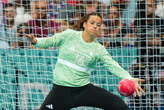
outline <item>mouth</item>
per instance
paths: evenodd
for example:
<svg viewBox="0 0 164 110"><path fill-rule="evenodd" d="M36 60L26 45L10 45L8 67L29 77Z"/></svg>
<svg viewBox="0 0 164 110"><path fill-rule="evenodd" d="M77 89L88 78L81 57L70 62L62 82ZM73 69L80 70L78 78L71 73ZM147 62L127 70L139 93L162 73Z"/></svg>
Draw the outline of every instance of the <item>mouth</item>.
<svg viewBox="0 0 164 110"><path fill-rule="evenodd" d="M96 30L91 30L91 32L90 30L91 34L96 35L98 35L98 31Z"/></svg>
<svg viewBox="0 0 164 110"><path fill-rule="evenodd" d="M92 34L93 33L96 33L97 31L93 29L91 29Z"/></svg>

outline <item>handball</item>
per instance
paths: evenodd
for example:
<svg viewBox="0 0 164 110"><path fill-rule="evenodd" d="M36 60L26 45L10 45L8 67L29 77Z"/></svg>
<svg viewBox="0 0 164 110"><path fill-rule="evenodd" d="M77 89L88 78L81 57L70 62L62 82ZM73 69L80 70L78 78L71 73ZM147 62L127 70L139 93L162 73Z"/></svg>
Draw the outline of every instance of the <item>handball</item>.
<svg viewBox="0 0 164 110"><path fill-rule="evenodd" d="M120 80L118 84L117 89L120 94L121 95L127 97L133 95L135 91L135 86L132 80L127 79L124 79Z"/></svg>

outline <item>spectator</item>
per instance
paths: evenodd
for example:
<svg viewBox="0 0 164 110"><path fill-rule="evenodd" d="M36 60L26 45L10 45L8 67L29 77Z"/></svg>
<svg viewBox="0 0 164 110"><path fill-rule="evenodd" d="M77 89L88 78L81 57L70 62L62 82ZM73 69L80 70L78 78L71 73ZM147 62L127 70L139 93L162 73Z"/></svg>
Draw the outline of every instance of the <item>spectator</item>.
<svg viewBox="0 0 164 110"><path fill-rule="evenodd" d="M134 17L135 18L137 6L137 0L130 0L130 2L129 2L127 7L125 7L127 8L123 10L122 15L122 22L129 26L133 21Z"/></svg>
<svg viewBox="0 0 164 110"><path fill-rule="evenodd" d="M20 24L17 28L17 32L15 36L17 37L17 39L16 37L17 41L13 43L13 47L16 48L27 48L31 47L31 41L27 38L23 36L26 34L31 34L31 30L28 25L27 23L22 23L24 24Z"/></svg>
<svg viewBox="0 0 164 110"><path fill-rule="evenodd" d="M50 1L48 8L49 6L49 16L51 19L66 20L70 18L71 17L72 17L73 10L73 6L70 4L66 2L68 1L64 1L58 0L60 1L55 0L51 2Z"/></svg>
<svg viewBox="0 0 164 110"><path fill-rule="evenodd" d="M136 41L137 39L137 35L134 30L129 28L128 26L127 28L126 33L123 37L122 42L122 46L125 47L135 47L137 42Z"/></svg>
<svg viewBox="0 0 164 110"><path fill-rule="evenodd" d="M127 8L128 4L129 4L130 0L112 0L112 5L115 5L120 9L121 13L123 9Z"/></svg>
<svg viewBox="0 0 164 110"><path fill-rule="evenodd" d="M47 37L47 36L58 32L58 24L53 21L55 20L52 20L48 19L47 12L48 7L47 9L48 2L44 0L39 0L41 1L32 1L31 4L32 14L33 20L30 20L29 23L29 27L30 25L32 29L32 33L37 37Z"/></svg>
<svg viewBox="0 0 164 110"><path fill-rule="evenodd" d="M0 25L1 25L3 17L3 6L1 1L0 3Z"/></svg>
<svg viewBox="0 0 164 110"><path fill-rule="evenodd" d="M101 14L102 17L104 17L105 10L106 6L104 3L105 2L101 2L96 0L87 0L83 1L83 3L84 4L86 9L86 13L89 13L96 12L100 14Z"/></svg>
<svg viewBox="0 0 164 110"><path fill-rule="evenodd" d="M14 36L16 32L16 27L14 23L15 23L14 21L15 13L15 9L14 5L10 3L6 3L3 8L4 10L3 9L4 15L3 13L4 19L4 20L1 26L0 27L0 44L1 48L9 48L11 46L15 39L14 39L15 37Z"/></svg>
<svg viewBox="0 0 164 110"><path fill-rule="evenodd" d="M66 28L67 30L69 26L67 22L63 20L61 21L60 22L59 31L57 32L61 32L66 30Z"/></svg>
<svg viewBox="0 0 164 110"><path fill-rule="evenodd" d="M156 6L153 0L147 0L146 4L145 1L137 3L139 4L138 8L138 12L136 16L136 20L135 20L134 24L137 30L139 38L138 45L140 47L145 47L141 49L140 48L139 52L142 56L145 55L147 56L150 55L151 52L153 56L154 54L155 56L154 50L149 50L148 54L146 50L149 47L157 47L157 48L162 45L162 40L161 38L164 34L164 20L156 16L155 15L154 11L153 11L156 7ZM152 63L155 62L159 61L159 58L151 59L153 58L146 59L148 58L141 57L140 61L143 63L152 62ZM156 55L159 55L157 52ZM147 11L142 11L145 10Z"/></svg>
<svg viewBox="0 0 164 110"><path fill-rule="evenodd" d="M14 0L14 2L16 5L16 11L15 24L18 25L22 23L25 23L32 19L32 16L28 13L30 12L30 8L29 4L30 6L30 1L24 0Z"/></svg>
<svg viewBox="0 0 164 110"><path fill-rule="evenodd" d="M78 17L84 16L85 12L84 10L85 10L83 6L79 4L81 3L79 2L83 2L81 1L72 0L74 1L65 0L67 1L53 1L49 3L49 9L50 7L49 13L50 14L48 14L50 18L55 20L56 23L60 24L58 32L59 30L60 32L66 29L67 27L68 29L68 25L70 26L74 24L77 20L78 19L80 18ZM82 15L79 15L80 14Z"/></svg>
<svg viewBox="0 0 164 110"><path fill-rule="evenodd" d="M106 24L107 28L108 26L107 35L103 36L106 37L111 38L112 42L110 42L108 46L113 47L118 47L122 46L122 39L126 34L126 39L128 36L128 40L130 37L132 33L133 35L133 31L129 29L128 28L125 24L122 23L120 19L120 15L121 15L118 7L114 5L112 6L108 6L107 19ZM127 45L127 44L125 45L125 41L124 44L126 47Z"/></svg>
<svg viewBox="0 0 164 110"><path fill-rule="evenodd" d="M155 11L155 15L158 16L163 19L164 17L164 12L163 14L164 10L164 1L160 2L159 2L157 6L157 9Z"/></svg>
<svg viewBox="0 0 164 110"><path fill-rule="evenodd" d="M85 7L82 5L76 5L73 10L74 13L73 14L72 18L69 19L69 25L73 25L77 23L78 20L80 20L80 18L84 16L86 13Z"/></svg>
<svg viewBox="0 0 164 110"><path fill-rule="evenodd" d="M154 105L152 99L153 101L154 94L151 94L156 91L157 91L157 86L153 76L154 76L154 69L153 71L154 66L158 67L163 60L164 58L161 58L160 53L160 49L163 44L162 39L163 34L164 36L164 20L159 18L160 17L155 16L154 10L156 9L156 4L155 0L147 0L145 1L139 1L138 4L138 8L135 22L134 23L135 28L136 26L137 34L138 38L137 43L138 48L137 53L138 55L137 60L137 64L134 68L134 75L140 77L145 78L146 80L146 84L150 85L149 87L145 86L145 89L151 93L146 96L143 96L142 99L142 105L137 105L137 100L139 100L140 99L136 98L136 106L137 110L143 108L141 109L147 110L145 109L154 110ZM150 105L146 104L145 100L146 100L149 99Z"/></svg>
<svg viewBox="0 0 164 110"><path fill-rule="evenodd" d="M86 13L90 13L95 12L97 11L97 7L98 7L97 1L93 0L94 1L90 0L87 0L82 3L84 4L86 9Z"/></svg>
<svg viewBox="0 0 164 110"><path fill-rule="evenodd" d="M128 27L130 25L134 18L136 13L136 9L137 5L136 7L137 1L138 0L112 0L112 4L117 6L122 14L121 17L122 22L126 24Z"/></svg>
<svg viewBox="0 0 164 110"><path fill-rule="evenodd" d="M2 0L0 1L4 4L8 2L8 0Z"/></svg>
<svg viewBox="0 0 164 110"><path fill-rule="evenodd" d="M97 0L103 2L105 4L107 5L105 6L109 6L111 4L112 0Z"/></svg>
<svg viewBox="0 0 164 110"><path fill-rule="evenodd" d="M81 0L66 0L66 3L68 3L72 5L73 6L77 6L75 5L81 4L79 3L83 1Z"/></svg>

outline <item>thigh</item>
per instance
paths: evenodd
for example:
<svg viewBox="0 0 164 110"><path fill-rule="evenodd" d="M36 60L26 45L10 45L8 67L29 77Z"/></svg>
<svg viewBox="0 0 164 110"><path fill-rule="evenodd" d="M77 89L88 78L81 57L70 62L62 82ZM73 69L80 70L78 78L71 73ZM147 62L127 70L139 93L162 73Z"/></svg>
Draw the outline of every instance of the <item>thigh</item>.
<svg viewBox="0 0 164 110"><path fill-rule="evenodd" d="M101 108L107 110L129 110L129 108L128 107L120 97L113 94L102 88L95 86L91 84L90 84L86 90L83 94L79 95L74 99L77 99L73 102L75 102L75 105L73 105L77 107L80 106L85 106L96 107Z"/></svg>
<svg viewBox="0 0 164 110"><path fill-rule="evenodd" d="M69 91L65 90L63 89L65 88L61 88L54 86L45 99L43 103L40 108L40 110L69 110L69 105L70 107L69 101L70 103L70 98Z"/></svg>

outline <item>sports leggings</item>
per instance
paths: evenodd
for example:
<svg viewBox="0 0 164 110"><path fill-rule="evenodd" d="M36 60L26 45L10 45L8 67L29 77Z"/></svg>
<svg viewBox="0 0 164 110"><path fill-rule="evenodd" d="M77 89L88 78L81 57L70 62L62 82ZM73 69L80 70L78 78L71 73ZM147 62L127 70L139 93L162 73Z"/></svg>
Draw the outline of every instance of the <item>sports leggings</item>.
<svg viewBox="0 0 164 110"><path fill-rule="evenodd" d="M129 110L129 108L128 107L120 97L113 94L104 89L93 85L94 84L90 84L80 87L68 87L56 85L54 84L52 89L44 101L40 108L40 110L69 110L69 109L82 106L91 107L101 108L105 110Z"/></svg>

